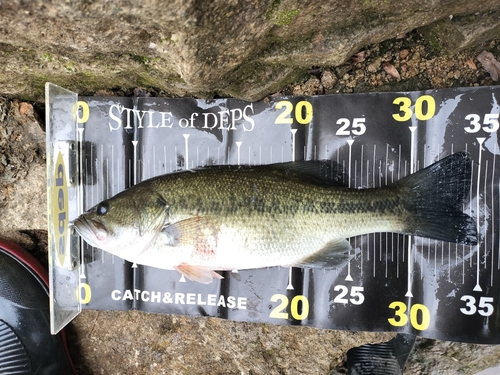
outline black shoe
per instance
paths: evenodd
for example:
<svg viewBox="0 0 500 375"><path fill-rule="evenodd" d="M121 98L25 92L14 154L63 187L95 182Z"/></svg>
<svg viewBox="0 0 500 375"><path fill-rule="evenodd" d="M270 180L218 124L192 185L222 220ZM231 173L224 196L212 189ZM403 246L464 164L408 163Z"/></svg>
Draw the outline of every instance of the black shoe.
<svg viewBox="0 0 500 375"><path fill-rule="evenodd" d="M387 342L372 344L368 344L350 349L347 354L348 375L402 375L407 361L415 345L416 336L411 334L402 333L398 333L394 338Z"/></svg>
<svg viewBox="0 0 500 375"><path fill-rule="evenodd" d="M68 375L76 373L68 353L65 336L63 332L55 336L50 334L48 276L39 263L27 252L15 244L0 239L0 374L9 374Z"/></svg>

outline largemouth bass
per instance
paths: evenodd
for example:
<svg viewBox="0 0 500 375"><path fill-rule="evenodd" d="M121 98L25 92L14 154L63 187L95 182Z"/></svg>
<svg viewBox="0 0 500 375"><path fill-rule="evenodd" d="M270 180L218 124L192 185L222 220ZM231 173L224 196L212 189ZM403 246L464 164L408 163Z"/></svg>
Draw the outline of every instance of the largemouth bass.
<svg viewBox="0 0 500 375"><path fill-rule="evenodd" d="M74 228L91 245L132 262L164 269L174 269L191 279L205 284L222 277L214 271L250 269L277 266L286 266L332 268L348 261L351 247L346 238L374 232L390 232L414 235L450 242L471 245L477 244L476 222L463 212L463 205L470 192L472 161L467 153L461 152L447 157L386 187L361 189L348 188L339 183L340 170L334 163L314 161L297 162L259 166L215 166L169 174L149 179L98 204L75 220Z"/></svg>

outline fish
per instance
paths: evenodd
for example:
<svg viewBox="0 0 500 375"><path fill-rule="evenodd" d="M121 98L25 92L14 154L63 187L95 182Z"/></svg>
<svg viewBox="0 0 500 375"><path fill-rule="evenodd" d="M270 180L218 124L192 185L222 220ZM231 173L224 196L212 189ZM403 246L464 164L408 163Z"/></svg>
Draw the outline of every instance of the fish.
<svg viewBox="0 0 500 375"><path fill-rule="evenodd" d="M343 173L340 165L329 161L302 161L255 166L222 165L176 172L148 179L101 202L78 217L73 223L75 229L87 243L133 263L169 270L177 270L188 279L206 284L223 277L215 271L245 270L278 266L333 269L347 263L351 258L352 247L347 239L359 235L380 232L397 233L468 245L477 245L478 238L475 220L463 211L471 186L472 160L467 152L457 152L388 186L373 188L349 188L342 183Z"/></svg>

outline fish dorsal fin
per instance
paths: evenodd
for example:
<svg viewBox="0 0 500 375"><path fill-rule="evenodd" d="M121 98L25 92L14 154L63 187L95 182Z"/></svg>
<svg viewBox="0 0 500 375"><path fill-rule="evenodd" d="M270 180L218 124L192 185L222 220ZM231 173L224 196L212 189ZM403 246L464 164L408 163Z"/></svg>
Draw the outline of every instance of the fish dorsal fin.
<svg viewBox="0 0 500 375"><path fill-rule="evenodd" d="M173 246L191 245L194 246L196 251L213 252L216 250L220 226L215 218L208 216L197 216L186 219L167 225L161 230L161 234L166 237L166 241L168 245Z"/></svg>
<svg viewBox="0 0 500 375"><path fill-rule="evenodd" d="M311 160L309 161L300 161L272 164L268 167L283 171L287 175L291 177L297 177L302 178L306 177L310 181L324 185L339 186L344 186L343 181L343 170L341 166L334 161L324 160Z"/></svg>
<svg viewBox="0 0 500 375"><path fill-rule="evenodd" d="M305 179L310 182L322 185L344 187L343 178L343 170L341 165L334 161L326 160L310 160L308 161L298 161L255 166L247 166L225 165L207 166L200 169L203 170L223 170L246 171L258 170L262 171L266 170L271 172L284 174L288 179Z"/></svg>
<svg viewBox="0 0 500 375"><path fill-rule="evenodd" d="M293 265L297 267L330 269L335 268L349 261L353 257L348 252L353 248L345 238L340 238L328 242L321 250L305 258Z"/></svg>

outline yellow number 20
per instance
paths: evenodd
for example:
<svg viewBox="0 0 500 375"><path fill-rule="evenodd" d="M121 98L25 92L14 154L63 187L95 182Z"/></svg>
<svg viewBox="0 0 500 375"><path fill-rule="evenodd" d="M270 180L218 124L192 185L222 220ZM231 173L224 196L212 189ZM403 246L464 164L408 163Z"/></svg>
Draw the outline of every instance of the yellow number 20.
<svg viewBox="0 0 500 375"><path fill-rule="evenodd" d="M293 124L292 112L294 112L294 116L296 121L300 124L304 125L310 123L312 119L313 115L313 108L311 103L306 101L301 101L297 103L295 107L295 111L293 111L293 104L289 101L279 101L275 106L276 109L284 109L278 116L275 121L275 124Z"/></svg>
<svg viewBox="0 0 500 375"><path fill-rule="evenodd" d="M309 313L309 303L306 297L302 295L297 295L292 298L290 306L291 312L292 317L296 320L302 320L306 319ZM278 294L274 294L271 298L271 302L276 302L280 301L279 305L274 308L271 312L269 316L271 318L284 319L288 319L289 315L285 310L288 306L289 300L286 295ZM299 301L301 304L301 309L299 309Z"/></svg>

